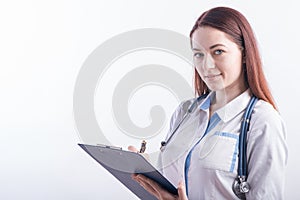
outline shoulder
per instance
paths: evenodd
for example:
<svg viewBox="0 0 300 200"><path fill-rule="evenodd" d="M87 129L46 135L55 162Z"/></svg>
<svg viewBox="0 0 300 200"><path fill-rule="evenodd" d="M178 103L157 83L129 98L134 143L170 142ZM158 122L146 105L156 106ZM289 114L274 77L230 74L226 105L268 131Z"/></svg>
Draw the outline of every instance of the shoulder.
<svg viewBox="0 0 300 200"><path fill-rule="evenodd" d="M284 137L285 139L286 132L285 127L285 123L278 111L274 109L272 105L266 101L260 100L256 103L253 112L251 116L250 127L249 131L250 133L250 138L252 134L252 136L256 136L261 135L265 137L276 137L276 135L280 137Z"/></svg>
<svg viewBox="0 0 300 200"><path fill-rule="evenodd" d="M197 100L196 96L195 98L192 98L184 100L179 104L173 113L171 117L170 123L171 127L177 124L184 116L188 111L189 108L191 104ZM198 105L200 102L202 101L198 102Z"/></svg>
<svg viewBox="0 0 300 200"><path fill-rule="evenodd" d="M197 98L190 98L192 99L188 99L184 100L181 102L180 103L175 110L175 112L173 114L172 118L175 118L173 117L177 118L184 115L187 111L192 103L195 101L196 101Z"/></svg>
<svg viewBox="0 0 300 200"><path fill-rule="evenodd" d="M281 116L277 110L275 110L271 104L263 100L259 100L256 104L253 111L251 118L251 121L255 123L261 122L270 123L283 123L283 120Z"/></svg>

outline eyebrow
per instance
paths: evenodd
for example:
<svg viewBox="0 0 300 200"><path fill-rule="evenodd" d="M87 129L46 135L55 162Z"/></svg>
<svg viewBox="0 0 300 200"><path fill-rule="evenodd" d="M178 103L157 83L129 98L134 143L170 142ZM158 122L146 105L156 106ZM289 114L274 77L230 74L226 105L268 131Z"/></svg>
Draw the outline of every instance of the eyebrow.
<svg viewBox="0 0 300 200"><path fill-rule="evenodd" d="M212 49L216 47L221 46L225 47L225 45L221 44L215 44L211 46L210 45L209 49ZM202 49L194 48L191 49L197 51L202 51Z"/></svg>

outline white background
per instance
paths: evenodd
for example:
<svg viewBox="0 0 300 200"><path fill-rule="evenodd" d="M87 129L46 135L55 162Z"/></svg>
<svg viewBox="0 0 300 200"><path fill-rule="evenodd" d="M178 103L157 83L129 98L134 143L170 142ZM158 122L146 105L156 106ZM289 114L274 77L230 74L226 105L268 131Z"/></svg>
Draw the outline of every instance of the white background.
<svg viewBox="0 0 300 200"><path fill-rule="evenodd" d="M13 0L0 2L0 56L0 100L0 199L53 199L57 200L76 199L136 199L133 195L80 149L76 144L80 141L73 117L73 93L75 81L83 62L92 51L102 43L111 37L130 30L142 28L160 28L172 30L188 36L189 32L198 16L207 9L219 5L226 5L240 10L249 20L255 31L262 54L267 77L281 113L287 124L288 134L289 157L286 184L286 199L295 199L300 196L298 186L300 162L296 159L299 151L299 136L300 130L296 114L299 110L299 60L298 49L300 45L300 30L298 21L300 14L296 1L287 0L283 1L192 1L155 0L149 1L138 0L82 1L36 1L20 1ZM161 98L162 106L168 98ZM131 110L131 116L136 115ZM174 106L178 103L173 100Z"/></svg>

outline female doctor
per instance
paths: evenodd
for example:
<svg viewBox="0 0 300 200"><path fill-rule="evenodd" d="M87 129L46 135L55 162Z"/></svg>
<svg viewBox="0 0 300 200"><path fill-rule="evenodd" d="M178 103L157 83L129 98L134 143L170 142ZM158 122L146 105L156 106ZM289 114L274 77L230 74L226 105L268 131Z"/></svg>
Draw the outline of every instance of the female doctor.
<svg viewBox="0 0 300 200"><path fill-rule="evenodd" d="M172 116L169 133L161 149L160 160L162 173L173 185L178 186L178 196L169 193L154 181L142 175L133 175L133 179L140 183L145 189L159 199L201 200L214 199L218 200L247 199L274 199L279 200L284 198L284 176L287 159L286 132L284 123L277 110L262 69L262 64L254 34L246 18L239 12L233 9L225 7L216 7L205 12L199 17L191 31L190 36L195 68L195 90L200 99L191 113L186 117L188 106L192 100L181 103ZM256 96L259 100L255 104L252 112L246 140L247 182L250 186L248 191L238 197L233 190L233 185L238 175L239 147L239 140L242 118L246 108L252 96ZM128 148L135 151L133 147Z"/></svg>

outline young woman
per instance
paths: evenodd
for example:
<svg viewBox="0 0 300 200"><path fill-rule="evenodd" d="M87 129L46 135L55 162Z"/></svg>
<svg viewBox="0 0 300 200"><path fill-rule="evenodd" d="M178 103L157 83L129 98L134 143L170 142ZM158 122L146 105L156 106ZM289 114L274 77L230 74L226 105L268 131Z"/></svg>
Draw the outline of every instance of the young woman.
<svg viewBox="0 0 300 200"><path fill-rule="evenodd" d="M181 121L187 111L186 102L180 104L172 117L170 129L167 139L168 143L162 148L161 157L162 172L174 185L178 186L178 196L170 194L155 182L141 175L134 175L133 178L137 181L147 190L159 199L188 199L192 200L207 199L228 199L274 199L278 200L284 198L284 174L287 161L287 151L285 126L278 112L262 70L262 64L254 34L246 18L239 12L233 9L225 7L217 7L204 12L195 23L190 35L195 67L195 88L197 95L202 97L188 117ZM246 108L252 96L259 98L252 112L246 140L246 150L247 172L246 180L250 187L249 191L242 193L238 196L234 193L233 186L238 175L239 145L239 138L241 130L241 121ZM176 132L173 130L180 124Z"/></svg>

